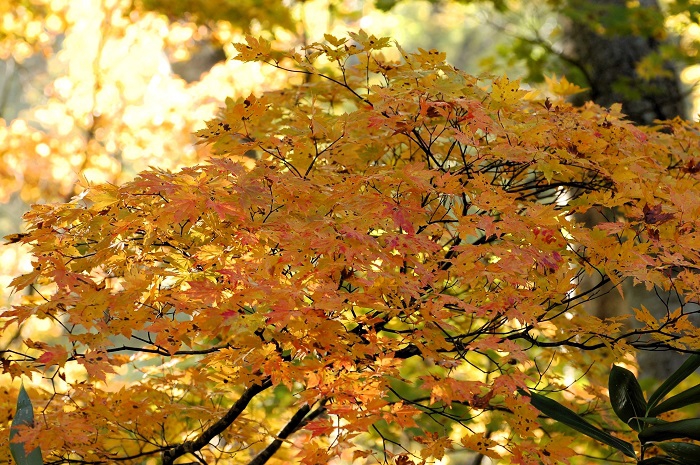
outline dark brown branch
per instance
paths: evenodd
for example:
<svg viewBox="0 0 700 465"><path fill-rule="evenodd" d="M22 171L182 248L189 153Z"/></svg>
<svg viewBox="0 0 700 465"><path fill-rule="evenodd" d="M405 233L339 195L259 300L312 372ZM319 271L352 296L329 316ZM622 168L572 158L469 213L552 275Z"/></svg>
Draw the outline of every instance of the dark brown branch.
<svg viewBox="0 0 700 465"><path fill-rule="evenodd" d="M198 437L191 441L187 441L163 453L163 465L173 465L176 459L186 454L198 451L207 445L212 439L226 430L238 417L245 409L250 401L259 393L272 386L271 378L267 378L260 384L255 384L246 389L240 397L222 418L209 427Z"/></svg>
<svg viewBox="0 0 700 465"><path fill-rule="evenodd" d="M139 458L152 456L158 453L168 450L168 447L160 447L160 448L131 455L118 457L107 454L108 458L101 460L82 460L75 457L66 458L62 456L57 460L45 462L45 465L94 465L131 461Z"/></svg>
<svg viewBox="0 0 700 465"><path fill-rule="evenodd" d="M124 346L106 349L106 353L123 352L130 352L151 353L164 356L196 355L204 355L220 351L220 350L232 347L228 344L212 347L206 349L192 350L181 350L171 353L161 348L153 349L142 347L129 346L123 345Z"/></svg>
<svg viewBox="0 0 700 465"><path fill-rule="evenodd" d="M323 405L327 401L323 401L320 407L307 416L310 411L311 406L307 404L300 408L278 434L275 440L271 443L252 460L249 463L249 465L264 465L280 448L286 439L310 421L325 412Z"/></svg>

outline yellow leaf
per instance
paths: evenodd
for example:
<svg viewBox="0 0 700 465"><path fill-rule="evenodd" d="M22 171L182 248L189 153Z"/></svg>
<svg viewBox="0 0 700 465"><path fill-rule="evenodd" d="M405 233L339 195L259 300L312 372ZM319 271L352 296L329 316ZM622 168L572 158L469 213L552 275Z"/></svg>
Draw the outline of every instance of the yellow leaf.
<svg viewBox="0 0 700 465"><path fill-rule="evenodd" d="M504 76L497 79L493 82L491 96L493 101L507 105L513 105L521 100L528 92L520 89L520 80L511 81L506 77Z"/></svg>
<svg viewBox="0 0 700 465"><path fill-rule="evenodd" d="M460 441L463 447L469 450L480 453L492 459L501 459L500 455L492 449L498 446L497 442L481 433L465 435Z"/></svg>
<svg viewBox="0 0 700 465"><path fill-rule="evenodd" d="M549 87L550 91L557 95L564 97L580 93L586 90L579 86L569 82L564 76L559 80L555 74L551 77L545 76L545 80Z"/></svg>
<svg viewBox="0 0 700 465"><path fill-rule="evenodd" d="M119 201L119 192L116 186L109 184L102 184L102 185L90 187L88 193L85 198L93 203L92 206L95 210L100 211L113 205Z"/></svg>
<svg viewBox="0 0 700 465"><path fill-rule="evenodd" d="M654 327L658 325L658 321L649 311L643 304L640 309L635 308L633 309L637 320L645 324L650 327Z"/></svg>

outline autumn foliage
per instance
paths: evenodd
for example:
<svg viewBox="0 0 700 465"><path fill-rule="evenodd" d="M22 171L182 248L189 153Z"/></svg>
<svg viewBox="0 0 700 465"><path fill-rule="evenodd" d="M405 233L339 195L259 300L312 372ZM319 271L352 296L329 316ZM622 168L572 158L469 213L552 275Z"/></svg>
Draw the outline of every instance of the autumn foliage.
<svg viewBox="0 0 700 465"><path fill-rule="evenodd" d="M607 399L606 382L613 361L633 365L636 350L700 351L700 330L691 322L699 298L700 126L678 119L642 129L625 120L618 108L572 107L562 97L578 90L565 81L551 80L553 94L547 98L503 77L472 77L446 64L444 54L423 50L411 55L387 40L358 32L284 54L256 37L236 46L241 61L261 61L290 72L290 87L226 102L226 107L197 134L213 153L206 163L174 172L153 169L122 185L92 185L68 204L36 205L26 216L30 230L9 240L31 245L35 270L14 280L17 291L32 287L24 303L3 314L2 329L39 318L63 327L64 335L56 341L24 340L27 350L3 353L3 372L27 379L38 374L51 382L31 392L41 420L20 435L30 445L40 445L47 463L183 463L201 458L205 463L261 463L272 461L355 463L421 463L469 451L520 464L555 463L592 449L572 432L544 420L521 392L570 392L559 399L575 410L585 400L589 420L621 428L596 400ZM628 279L658 294L667 311L659 318L642 305L630 316L601 321L585 312L585 303L600 297L607 282L617 285ZM580 220L591 209L605 218L593 227ZM593 287L577 287L586 275L599 278Z"/></svg>

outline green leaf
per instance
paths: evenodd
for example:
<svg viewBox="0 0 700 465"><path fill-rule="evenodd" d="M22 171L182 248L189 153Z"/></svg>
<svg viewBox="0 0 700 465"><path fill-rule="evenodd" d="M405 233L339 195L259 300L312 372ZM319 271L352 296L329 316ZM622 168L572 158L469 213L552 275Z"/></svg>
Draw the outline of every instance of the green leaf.
<svg viewBox="0 0 700 465"><path fill-rule="evenodd" d="M648 458L637 462L637 465L684 465L683 463L666 456L656 456L654 457Z"/></svg>
<svg viewBox="0 0 700 465"><path fill-rule="evenodd" d="M697 369L700 368L700 354L694 354L689 357L650 397L647 407L647 416L649 416L649 411L655 407L663 397L664 397L675 387Z"/></svg>
<svg viewBox="0 0 700 465"><path fill-rule="evenodd" d="M670 439L684 438L700 440L700 418L695 418L666 423L661 425L652 426L643 430L639 433L639 438L642 443L653 441L662 441Z"/></svg>
<svg viewBox="0 0 700 465"><path fill-rule="evenodd" d="M620 451L629 457L636 458L636 454L632 445L625 441L617 438L595 427L573 411L555 401L546 397L532 392L528 394L521 392L524 395L529 395L533 406L549 417L566 425L590 437L606 444Z"/></svg>
<svg viewBox="0 0 700 465"><path fill-rule="evenodd" d="M34 420L33 407L30 399L22 384L18 397L15 415L12 422L10 433L10 450L13 458L18 465L43 465L41 450L37 447L32 450L27 454L25 451L24 443L20 442L12 443L12 440L19 431L18 427L22 425L33 426Z"/></svg>
<svg viewBox="0 0 700 465"><path fill-rule="evenodd" d="M700 465L700 445L690 443L676 442L664 442L656 444L656 445L669 455L687 465Z"/></svg>
<svg viewBox="0 0 700 465"><path fill-rule="evenodd" d="M662 413L696 403L700 403L700 385L698 385L671 397L653 408L649 411L648 415L656 416Z"/></svg>
<svg viewBox="0 0 700 465"><path fill-rule="evenodd" d="M635 418L645 416L646 408L646 402L640 386L636 378L632 372L624 368L613 365L609 378L609 387L610 399L613 409L617 416L636 431L641 431L643 427L643 422Z"/></svg>
<svg viewBox="0 0 700 465"><path fill-rule="evenodd" d="M664 424L668 423L668 421L654 417L638 417L637 419L647 424L655 425Z"/></svg>

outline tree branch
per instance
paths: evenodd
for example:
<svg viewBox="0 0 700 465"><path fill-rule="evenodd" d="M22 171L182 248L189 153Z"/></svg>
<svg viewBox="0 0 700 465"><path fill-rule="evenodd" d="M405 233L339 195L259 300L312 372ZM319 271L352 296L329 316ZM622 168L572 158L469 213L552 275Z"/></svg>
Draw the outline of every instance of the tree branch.
<svg viewBox="0 0 700 465"><path fill-rule="evenodd" d="M271 443L251 461L247 465L264 465L279 449L287 438L310 421L325 412L325 407L323 406L328 400L323 400L320 407L307 416L310 411L311 406L307 404L300 408L278 434L275 440Z"/></svg>
<svg viewBox="0 0 700 465"><path fill-rule="evenodd" d="M271 378L267 378L260 384L255 384L246 389L240 397L222 418L208 428L198 437L191 441L187 441L163 453L163 465L173 465L175 460L183 455L197 451L204 447L215 437L227 429L238 417L245 409L250 401L259 393L272 386Z"/></svg>

